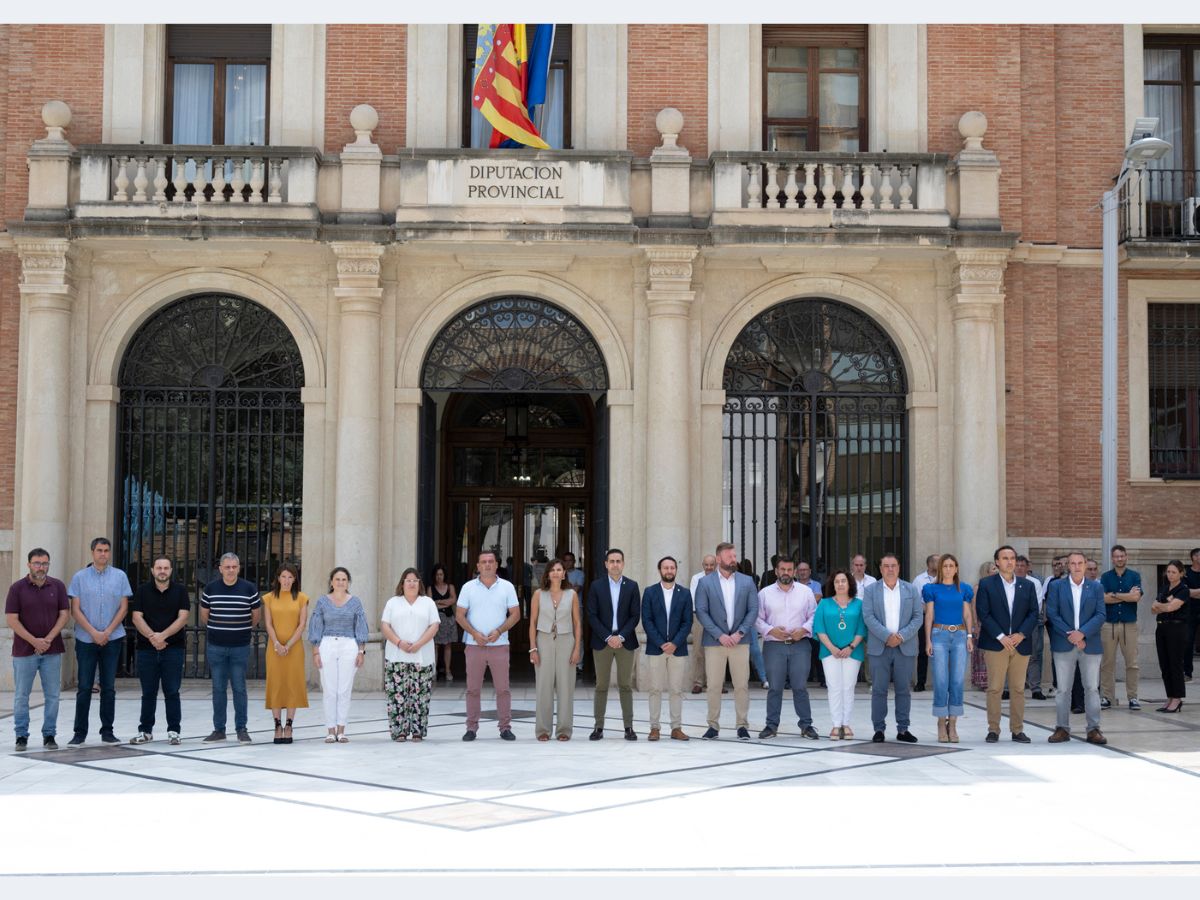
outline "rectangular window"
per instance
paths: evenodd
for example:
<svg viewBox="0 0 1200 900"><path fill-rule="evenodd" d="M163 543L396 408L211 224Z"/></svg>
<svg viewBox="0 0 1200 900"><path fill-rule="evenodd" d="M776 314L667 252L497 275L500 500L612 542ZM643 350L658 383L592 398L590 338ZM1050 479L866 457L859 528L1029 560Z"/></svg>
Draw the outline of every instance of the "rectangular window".
<svg viewBox="0 0 1200 900"><path fill-rule="evenodd" d="M866 103L866 84L867 29L865 25L800 26L794 25L763 25L763 147L768 150L855 152L867 150Z"/></svg>
<svg viewBox="0 0 1200 900"><path fill-rule="evenodd" d="M167 25L167 106L165 119L168 143L205 145L264 146L267 141L271 25Z"/></svg>
<svg viewBox="0 0 1200 900"><path fill-rule="evenodd" d="M1170 142L1172 150L1161 159L1150 163L1146 178L1147 218L1151 236L1193 236L1197 233L1195 204L1190 199L1200 196L1199 161L1200 144L1200 35L1147 35L1144 40L1144 114L1160 119L1156 136Z"/></svg>
<svg viewBox="0 0 1200 900"><path fill-rule="evenodd" d="M1171 479L1200 479L1200 304L1152 303L1147 305L1148 353L1149 361L1150 476Z"/></svg>
<svg viewBox="0 0 1200 900"><path fill-rule="evenodd" d="M531 111L532 121L547 144L553 149L571 149L570 123L571 119L571 59L572 25L556 25L548 78L546 103ZM463 41L463 132L462 146L466 148L488 148L493 128L471 103L478 25L465 25Z"/></svg>

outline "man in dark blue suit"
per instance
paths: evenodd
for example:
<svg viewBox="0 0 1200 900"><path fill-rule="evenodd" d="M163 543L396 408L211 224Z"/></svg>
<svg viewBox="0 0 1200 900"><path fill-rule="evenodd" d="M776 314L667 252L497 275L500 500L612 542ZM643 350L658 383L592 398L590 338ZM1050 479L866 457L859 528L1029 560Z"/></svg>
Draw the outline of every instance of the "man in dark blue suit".
<svg viewBox="0 0 1200 900"><path fill-rule="evenodd" d="M1099 676L1103 650L1101 631L1106 618L1103 586L1099 582L1085 578L1087 559L1081 552L1072 552L1067 559L1068 577L1056 580L1049 586L1046 602L1047 619L1051 627L1050 636L1053 661L1060 685L1064 686L1071 680L1074 667L1078 664L1083 683L1088 742L1101 745L1108 743L1100 730ZM1056 729L1049 739L1053 744L1070 740L1070 700L1067 690L1060 688L1056 701Z"/></svg>
<svg viewBox="0 0 1200 900"><path fill-rule="evenodd" d="M1002 700L1001 696L1006 679L1011 686L1010 721L1012 740L1019 743L1031 743L1023 730L1024 684L1033 644L1032 635L1037 626L1038 610L1037 592L1030 580L1015 577L1017 556L1014 548L1005 544L993 553L998 573L983 578L979 583L976 598L976 608L980 623L979 646L983 653L988 672L987 705L988 733L985 741L995 744L999 739Z"/></svg>
<svg viewBox="0 0 1200 900"><path fill-rule="evenodd" d="M646 660L651 682L648 698L650 729L648 740L659 741L661 704L664 682L668 687L671 739L686 741L690 739L682 729L682 705L684 680L689 661L687 639L693 622L692 599L688 589L676 584L678 561L667 555L658 562L660 582L645 589L642 599L641 618L646 637Z"/></svg>
<svg viewBox="0 0 1200 900"><path fill-rule="evenodd" d="M633 727L633 695L632 686L635 652L638 646L636 631L640 616L640 597L637 583L623 576L624 556L620 549L613 548L607 551L605 558L607 576L593 581L589 587L586 599L586 615L591 631L590 638L597 680L594 698L595 726L589 740L602 740L612 665L616 663L620 703L626 740L637 741Z"/></svg>

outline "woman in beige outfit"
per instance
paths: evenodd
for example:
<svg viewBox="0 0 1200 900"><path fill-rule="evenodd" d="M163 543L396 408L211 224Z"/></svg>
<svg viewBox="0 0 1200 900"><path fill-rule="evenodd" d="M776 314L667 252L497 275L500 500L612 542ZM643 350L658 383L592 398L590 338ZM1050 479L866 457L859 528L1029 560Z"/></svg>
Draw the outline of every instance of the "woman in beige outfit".
<svg viewBox="0 0 1200 900"><path fill-rule="evenodd" d="M530 615L530 654L536 673L536 707L535 734L538 741L549 741L554 709L554 701L557 696L557 740L569 740L572 732L575 671L581 652L581 619L577 595L566 580L566 570L561 561L556 559L548 563L543 573L541 588L532 595Z"/></svg>

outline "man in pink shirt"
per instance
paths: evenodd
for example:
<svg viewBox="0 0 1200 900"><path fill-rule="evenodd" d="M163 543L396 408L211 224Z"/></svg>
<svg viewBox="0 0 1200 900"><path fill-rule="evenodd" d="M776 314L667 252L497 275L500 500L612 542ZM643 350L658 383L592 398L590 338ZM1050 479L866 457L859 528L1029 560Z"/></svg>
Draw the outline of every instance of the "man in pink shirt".
<svg viewBox="0 0 1200 900"><path fill-rule="evenodd" d="M817 600L809 586L795 581L794 564L790 558L780 558L775 569L776 581L759 591L756 627L763 640L763 650L769 685L765 727L759 734L760 739L775 738L779 727L785 683L791 681L794 708L803 737L817 741L818 735L813 726L807 683L812 657L812 629Z"/></svg>

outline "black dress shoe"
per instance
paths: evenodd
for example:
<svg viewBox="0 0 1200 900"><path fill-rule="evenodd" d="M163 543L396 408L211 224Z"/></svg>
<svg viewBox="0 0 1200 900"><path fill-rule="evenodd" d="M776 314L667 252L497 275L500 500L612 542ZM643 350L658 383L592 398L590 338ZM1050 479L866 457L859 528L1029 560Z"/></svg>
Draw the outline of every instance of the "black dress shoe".
<svg viewBox="0 0 1200 900"><path fill-rule="evenodd" d="M514 733L509 729L505 729L500 731L499 735L502 740L509 741L515 741L516 739Z"/></svg>
<svg viewBox="0 0 1200 900"><path fill-rule="evenodd" d="M1010 691L1004 690L1002 693L1002 700L1010 700Z"/></svg>
<svg viewBox="0 0 1200 900"><path fill-rule="evenodd" d="M476 739L476 731L467 730L462 737L462 741L466 742L470 742Z"/></svg>
<svg viewBox="0 0 1200 900"><path fill-rule="evenodd" d="M913 692L922 692L926 691L926 685L923 683L918 683L913 687Z"/></svg>
<svg viewBox="0 0 1200 900"><path fill-rule="evenodd" d="M918 739L908 730L901 731L897 731L896 740L907 743L917 743Z"/></svg>
<svg viewBox="0 0 1200 900"><path fill-rule="evenodd" d="M603 739L603 728L595 728L589 735L589 740L593 741L597 741Z"/></svg>
<svg viewBox="0 0 1200 900"><path fill-rule="evenodd" d="M1016 732L1018 733L1013 733L1011 738L1013 742L1026 744L1031 743L1031 739L1023 732Z"/></svg>
<svg viewBox="0 0 1200 900"><path fill-rule="evenodd" d="M986 736L985 741L988 743L997 743L999 739L999 732L989 731Z"/></svg>
<svg viewBox="0 0 1200 900"><path fill-rule="evenodd" d="M1040 689L1032 691L1031 699L1038 700L1047 700L1046 696Z"/></svg>
<svg viewBox="0 0 1200 900"><path fill-rule="evenodd" d="M709 727L702 736L704 740L705 739L710 740L716 739L719 735L719 730Z"/></svg>
<svg viewBox="0 0 1200 900"><path fill-rule="evenodd" d="M885 741L885 736L883 731L875 731L873 735L871 741L877 743L881 743Z"/></svg>
<svg viewBox="0 0 1200 900"><path fill-rule="evenodd" d="M624 729L624 739L628 741L637 741L638 737L632 727L628 727Z"/></svg>

